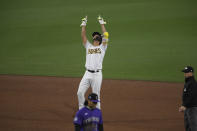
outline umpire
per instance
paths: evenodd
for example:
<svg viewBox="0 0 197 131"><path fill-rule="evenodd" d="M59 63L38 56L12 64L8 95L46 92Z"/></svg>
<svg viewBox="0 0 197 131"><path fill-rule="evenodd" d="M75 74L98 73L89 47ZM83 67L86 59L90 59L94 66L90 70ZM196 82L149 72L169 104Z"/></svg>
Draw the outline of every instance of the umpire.
<svg viewBox="0 0 197 131"><path fill-rule="evenodd" d="M184 122L186 131L197 131L197 83L194 77L193 72L194 74L194 70L191 66L187 66L181 71L184 72L185 82L183 90L182 101L182 105L179 109L179 112L184 112Z"/></svg>

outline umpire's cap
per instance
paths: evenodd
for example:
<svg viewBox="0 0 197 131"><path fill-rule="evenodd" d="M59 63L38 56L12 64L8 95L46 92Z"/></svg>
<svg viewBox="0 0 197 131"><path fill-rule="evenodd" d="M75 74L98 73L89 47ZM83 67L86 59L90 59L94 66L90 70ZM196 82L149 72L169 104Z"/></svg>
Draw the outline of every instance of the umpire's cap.
<svg viewBox="0 0 197 131"><path fill-rule="evenodd" d="M93 102L99 102L98 97L98 95L94 93L92 93L88 95L88 100L92 101Z"/></svg>
<svg viewBox="0 0 197 131"><path fill-rule="evenodd" d="M182 72L187 73L192 72L193 74L194 70L193 67L189 66L186 66L182 71Z"/></svg>

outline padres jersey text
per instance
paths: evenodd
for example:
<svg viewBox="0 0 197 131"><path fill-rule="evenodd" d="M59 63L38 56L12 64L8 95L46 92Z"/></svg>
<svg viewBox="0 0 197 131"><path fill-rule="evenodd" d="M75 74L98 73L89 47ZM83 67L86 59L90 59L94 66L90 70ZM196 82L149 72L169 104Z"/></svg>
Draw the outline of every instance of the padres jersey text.
<svg viewBox="0 0 197 131"><path fill-rule="evenodd" d="M102 69L102 65L104 56L107 48L107 45L103 46L105 45L102 44L98 46L94 46L87 41L86 45L85 43L86 53L86 63L85 65L86 69L93 70L95 70Z"/></svg>

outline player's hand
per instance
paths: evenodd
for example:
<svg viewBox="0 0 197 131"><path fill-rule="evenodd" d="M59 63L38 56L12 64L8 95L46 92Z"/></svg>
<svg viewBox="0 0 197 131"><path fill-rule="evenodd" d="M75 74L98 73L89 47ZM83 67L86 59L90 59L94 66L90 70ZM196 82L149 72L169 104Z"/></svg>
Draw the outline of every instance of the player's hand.
<svg viewBox="0 0 197 131"><path fill-rule="evenodd" d="M180 107L179 108L179 112L184 112L186 109L186 107L182 106Z"/></svg>
<svg viewBox="0 0 197 131"><path fill-rule="evenodd" d="M98 18L99 23L102 24L106 24L106 23L103 18L99 15Z"/></svg>
<svg viewBox="0 0 197 131"><path fill-rule="evenodd" d="M85 26L86 26L87 22L87 15L86 17L82 19L82 23L81 23L80 27Z"/></svg>

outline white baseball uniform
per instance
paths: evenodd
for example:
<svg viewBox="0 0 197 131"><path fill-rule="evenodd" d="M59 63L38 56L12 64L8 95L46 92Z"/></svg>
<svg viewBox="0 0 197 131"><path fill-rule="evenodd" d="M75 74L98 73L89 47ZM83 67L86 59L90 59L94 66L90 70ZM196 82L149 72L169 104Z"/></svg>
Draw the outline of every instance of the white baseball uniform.
<svg viewBox="0 0 197 131"><path fill-rule="evenodd" d="M86 62L85 66L86 70L84 75L79 85L78 92L77 91L79 105L79 109L82 109L80 108L84 107L85 98L85 94L88 88L91 86L92 90L92 92L97 94L98 96L99 102L100 100L100 93L102 81L102 65L104 56L107 48L107 44L105 45L101 44L98 46L93 46L87 39L86 45L85 43L86 53ZM97 108L101 109L100 108L100 102L97 103ZM92 72L93 71L95 72Z"/></svg>

